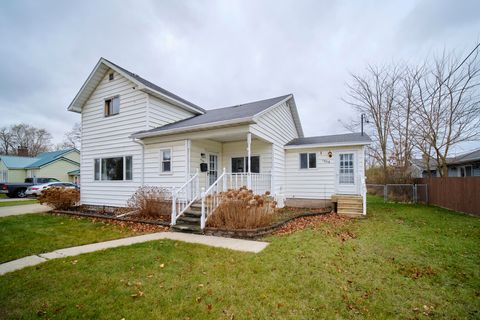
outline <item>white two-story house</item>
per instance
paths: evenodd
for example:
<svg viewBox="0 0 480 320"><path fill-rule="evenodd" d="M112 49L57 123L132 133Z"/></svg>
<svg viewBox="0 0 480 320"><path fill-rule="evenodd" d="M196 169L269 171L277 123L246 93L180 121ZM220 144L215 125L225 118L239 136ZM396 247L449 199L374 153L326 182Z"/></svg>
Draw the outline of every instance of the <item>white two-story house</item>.
<svg viewBox="0 0 480 320"><path fill-rule="evenodd" d="M365 147L370 141L368 136L357 133L312 137L304 137L293 94L223 108L206 110L168 91L105 59L101 58L69 106L68 111L81 113L82 140L81 145L81 204L107 206L125 206L127 201L138 187L145 185L167 187L172 191L176 201L183 201L175 214L180 215L192 202L201 198L203 193L210 196L227 188L247 186L259 194L269 190L280 205L323 206L326 201L338 201L345 195L359 200L360 208L345 204L345 213L350 214L365 214L365 192L364 163Z"/></svg>

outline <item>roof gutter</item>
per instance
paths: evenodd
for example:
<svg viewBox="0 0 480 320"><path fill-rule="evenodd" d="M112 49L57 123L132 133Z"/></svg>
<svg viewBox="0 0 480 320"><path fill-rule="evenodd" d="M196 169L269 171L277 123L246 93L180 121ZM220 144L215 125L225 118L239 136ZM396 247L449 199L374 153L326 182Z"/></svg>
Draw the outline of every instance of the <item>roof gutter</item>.
<svg viewBox="0 0 480 320"><path fill-rule="evenodd" d="M341 142L337 143L314 143L310 144L292 145L288 145L284 146L284 149L299 149L306 148L325 147L329 147L350 146L361 146L368 145L371 143L369 142Z"/></svg>
<svg viewBox="0 0 480 320"><path fill-rule="evenodd" d="M221 127L230 125L234 124L238 124L255 123L254 119L251 117L247 117L245 118L233 119L196 125L178 128L164 130L141 132L135 133L129 136L132 138L136 138L140 139L150 137L160 136L193 131L200 130L213 129L217 127Z"/></svg>

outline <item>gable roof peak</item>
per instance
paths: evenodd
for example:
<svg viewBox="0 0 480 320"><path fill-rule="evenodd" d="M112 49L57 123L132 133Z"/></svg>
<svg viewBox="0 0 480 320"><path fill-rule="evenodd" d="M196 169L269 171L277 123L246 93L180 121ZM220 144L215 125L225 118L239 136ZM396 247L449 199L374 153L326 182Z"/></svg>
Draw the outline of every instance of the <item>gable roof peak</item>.
<svg viewBox="0 0 480 320"><path fill-rule="evenodd" d="M177 105L194 113L199 114L205 113L204 109L159 86L120 66L103 57L101 57L73 100L70 104L68 108L69 111L80 112L84 104L102 80L107 70L112 69L120 74L135 84L142 90L148 93L159 97Z"/></svg>

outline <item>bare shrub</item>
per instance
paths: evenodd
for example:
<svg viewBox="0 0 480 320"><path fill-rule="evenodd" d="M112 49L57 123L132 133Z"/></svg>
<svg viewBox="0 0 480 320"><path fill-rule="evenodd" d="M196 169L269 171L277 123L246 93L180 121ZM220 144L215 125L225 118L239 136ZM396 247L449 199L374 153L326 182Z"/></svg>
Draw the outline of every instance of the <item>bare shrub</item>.
<svg viewBox="0 0 480 320"><path fill-rule="evenodd" d="M221 193L221 203L208 220L208 227L232 229L249 229L267 226L273 222L276 208L276 201L274 201L268 192L262 195L254 195L252 191L245 187L236 190L232 189Z"/></svg>
<svg viewBox="0 0 480 320"><path fill-rule="evenodd" d="M147 217L156 218L167 215L170 215L172 206L170 190L166 188L146 186L141 186L136 191L128 201L127 204L128 208L134 211L136 211L137 215Z"/></svg>
<svg viewBox="0 0 480 320"><path fill-rule="evenodd" d="M38 199L41 204L46 204L53 208L57 210L64 210L68 209L72 207L78 203L80 199L80 191L76 189L69 189L56 187L52 187L45 190L41 194Z"/></svg>

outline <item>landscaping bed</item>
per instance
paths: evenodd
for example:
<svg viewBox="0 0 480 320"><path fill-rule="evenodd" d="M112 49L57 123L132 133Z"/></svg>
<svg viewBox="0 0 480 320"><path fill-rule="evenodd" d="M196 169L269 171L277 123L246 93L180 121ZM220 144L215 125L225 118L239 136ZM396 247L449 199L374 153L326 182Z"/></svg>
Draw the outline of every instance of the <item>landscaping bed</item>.
<svg viewBox="0 0 480 320"><path fill-rule="evenodd" d="M266 226L256 228L242 229L210 227L207 226L204 230L204 235L209 235L226 237L248 239L257 239L276 232L277 229L281 228L289 222L306 217L311 217L326 216L331 212L331 208L318 208L314 209L306 208L296 208L287 207L280 209L278 209L274 216L273 224Z"/></svg>
<svg viewBox="0 0 480 320"><path fill-rule="evenodd" d="M170 226L170 216L162 215L155 217L141 216L133 214L129 215L122 215L126 213L126 208L100 207L95 210L93 206L79 206L77 207L73 207L68 210L52 210L53 213L63 214L100 219L114 221L119 221L164 226Z"/></svg>

